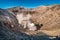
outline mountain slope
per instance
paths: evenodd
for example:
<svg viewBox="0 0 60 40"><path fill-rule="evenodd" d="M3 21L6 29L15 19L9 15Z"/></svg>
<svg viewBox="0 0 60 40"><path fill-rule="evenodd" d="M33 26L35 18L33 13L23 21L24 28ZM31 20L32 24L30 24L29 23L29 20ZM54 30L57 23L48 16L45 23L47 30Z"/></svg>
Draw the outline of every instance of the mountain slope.
<svg viewBox="0 0 60 40"><path fill-rule="evenodd" d="M18 14L23 13L24 15L31 14L32 17L30 21L32 21L35 25L41 25L36 28L40 28L38 29L39 32L41 30L51 31L52 32L53 31L55 33L54 31L56 31L56 32L59 31L59 33L58 34L60 35L59 33L60 33L59 29L60 30L60 5L41 6L33 9L25 9L21 7L11 8L6 11L11 12L13 15L15 15L15 16L18 15ZM32 34L36 33L36 32L33 32ZM47 32L46 33L47 34ZM38 33L38 32L37 33ZM53 34L53 33L52 33Z"/></svg>

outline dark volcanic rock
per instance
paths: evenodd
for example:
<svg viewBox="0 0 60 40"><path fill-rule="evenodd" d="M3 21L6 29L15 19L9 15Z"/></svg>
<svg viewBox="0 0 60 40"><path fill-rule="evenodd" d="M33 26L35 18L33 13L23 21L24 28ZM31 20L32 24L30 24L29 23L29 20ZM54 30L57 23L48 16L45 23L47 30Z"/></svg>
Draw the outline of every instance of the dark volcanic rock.
<svg viewBox="0 0 60 40"><path fill-rule="evenodd" d="M9 30L7 27L3 26L1 22L0 23L0 40L51 40L47 37L49 36L43 36L45 35L41 36L30 36L21 32L13 31Z"/></svg>

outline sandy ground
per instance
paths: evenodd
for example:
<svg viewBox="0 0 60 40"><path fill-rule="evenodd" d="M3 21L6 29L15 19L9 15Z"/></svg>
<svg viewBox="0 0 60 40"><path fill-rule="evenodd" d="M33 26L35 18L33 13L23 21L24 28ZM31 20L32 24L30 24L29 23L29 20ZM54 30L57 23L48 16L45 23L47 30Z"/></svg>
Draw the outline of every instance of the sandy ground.
<svg viewBox="0 0 60 40"><path fill-rule="evenodd" d="M51 30L47 31L49 30L44 30L32 31L24 32L29 35L34 35L42 33L41 32L47 35L52 36L60 36L60 29L56 29L58 30L53 30L49 31Z"/></svg>

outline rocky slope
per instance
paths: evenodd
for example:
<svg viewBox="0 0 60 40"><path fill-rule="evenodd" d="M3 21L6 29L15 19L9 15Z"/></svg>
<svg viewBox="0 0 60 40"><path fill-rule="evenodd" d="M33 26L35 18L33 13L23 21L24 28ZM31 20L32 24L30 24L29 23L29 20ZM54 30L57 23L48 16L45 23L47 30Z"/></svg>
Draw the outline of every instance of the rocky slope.
<svg viewBox="0 0 60 40"><path fill-rule="evenodd" d="M33 9L26 9L21 7L14 7L14 8L9 8L9 9L0 9L0 30L1 32L0 33L1 35L3 34L7 36L6 39L9 40L9 39L12 38L11 40L14 40L14 38L16 38L15 40L20 40L20 39L24 39L25 38L26 40L30 40L31 39L31 40L35 40L35 39L38 40L38 39L40 40L40 39L43 40L43 37L45 40L50 40L50 37L49 36L59 36L60 37L60 5L41 6ZM7 39L7 37L11 37L9 39ZM11 36L13 35L13 38ZM7 36L8 34L9 36ZM5 36L3 38L5 38ZM20 36L22 36L20 37ZM31 38L29 39L29 38ZM7 32L6 32L7 31ZM36 37L35 36L36 36ZM26 38L25 38L26 37ZM55 39L55 38L54 39Z"/></svg>
<svg viewBox="0 0 60 40"><path fill-rule="evenodd" d="M54 5L52 6L42 6L38 8L34 9L37 13L32 15L35 15L33 17L35 20L34 21L40 24L43 24L43 27L40 29L52 30L56 29L54 30L59 29L60 29L60 24L59 19L60 21L60 14L59 16L60 12L59 14L60 10L59 7L60 9L60 5ZM37 15L39 16L36 16ZM35 17L36 17L36 18L35 19Z"/></svg>
<svg viewBox="0 0 60 40"><path fill-rule="evenodd" d="M22 32L23 30L24 32L24 30L21 25L19 25L17 20L15 16L6 11L7 10L0 9L0 40L41 40L45 39L46 40L50 40L50 38L45 34L41 32L42 35L38 34L41 36L33 35L35 36L31 35L28 35Z"/></svg>
<svg viewBox="0 0 60 40"><path fill-rule="evenodd" d="M7 10L16 16L18 13L23 13L25 15L29 14L33 17L31 17L31 21L36 25L38 25L38 27L37 27L39 31L42 30L53 31L59 31L60 29L60 5L52 5L48 6L42 6L32 9L25 9L21 7L11 8ZM60 31L59 34L60 36ZM55 33L56 32L54 32L54 33Z"/></svg>

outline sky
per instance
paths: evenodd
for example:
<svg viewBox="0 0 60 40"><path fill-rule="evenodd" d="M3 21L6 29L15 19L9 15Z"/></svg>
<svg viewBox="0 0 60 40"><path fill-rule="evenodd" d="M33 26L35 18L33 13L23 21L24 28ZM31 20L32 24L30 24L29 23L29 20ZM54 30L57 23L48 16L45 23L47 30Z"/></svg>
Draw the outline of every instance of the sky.
<svg viewBox="0 0 60 40"><path fill-rule="evenodd" d="M0 0L0 8L6 9L7 8L15 7L20 6L27 8L33 8L37 7L41 5L51 5L56 4L60 4L60 0Z"/></svg>

